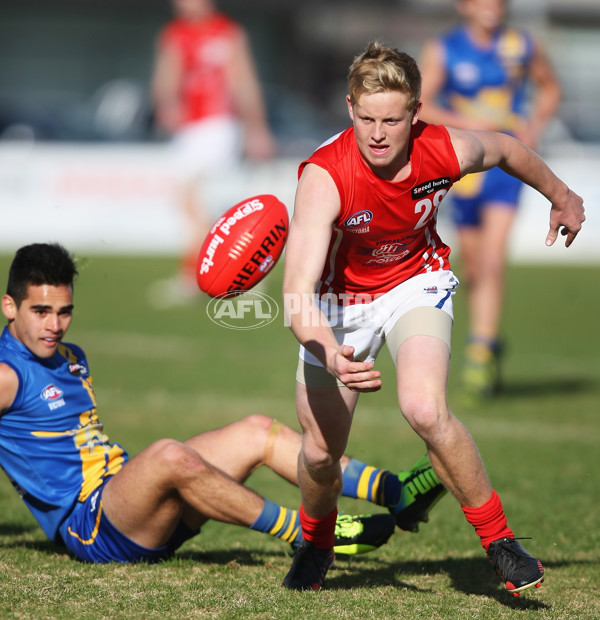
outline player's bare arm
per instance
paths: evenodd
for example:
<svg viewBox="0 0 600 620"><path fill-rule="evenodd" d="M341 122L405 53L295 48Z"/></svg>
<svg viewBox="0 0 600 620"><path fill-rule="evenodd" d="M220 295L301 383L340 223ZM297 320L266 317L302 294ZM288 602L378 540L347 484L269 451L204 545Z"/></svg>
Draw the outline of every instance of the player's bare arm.
<svg viewBox="0 0 600 620"><path fill-rule="evenodd" d="M243 30L236 39L227 68L227 74L230 90L233 96L235 105L244 126L245 153L252 159L257 161L269 159L275 155L276 149L276 144L268 125L262 91L247 35Z"/></svg>
<svg viewBox="0 0 600 620"><path fill-rule="evenodd" d="M508 135L494 132L477 131L469 132L448 128L459 163L462 176L474 172L478 172L497 166L535 189L547 198L551 202L550 221L550 228L546 238L546 245L553 245L559 232L566 237L565 246L569 247L579 232L585 219L583 203L583 199L558 178L538 154L516 139Z"/></svg>
<svg viewBox="0 0 600 620"><path fill-rule="evenodd" d="M339 346L332 331L314 301L314 293L317 282L322 272L330 240L332 227L340 207L339 194L334 182L325 170L313 164L307 164L299 181L286 249L283 293L287 321L298 341L317 357L328 371L352 389L372 390L380 388L379 371L372 371L373 363L353 361L352 347Z"/></svg>
<svg viewBox="0 0 600 620"><path fill-rule="evenodd" d="M170 46L157 50L156 55L154 73L152 79L152 96L156 110L157 120L161 128L169 132L175 131L181 122L181 109L179 97L183 69L181 59L174 47Z"/></svg>
<svg viewBox="0 0 600 620"><path fill-rule="evenodd" d="M18 388L18 377L14 370L6 364L0 362L0 414L12 404L16 396Z"/></svg>
<svg viewBox="0 0 600 620"><path fill-rule="evenodd" d="M558 110L561 99L561 87L552 65L540 43L535 40L533 56L529 68L530 77L535 86L531 108L530 112L524 126L517 130L516 137L531 148L536 148L540 138L549 121L554 117Z"/></svg>

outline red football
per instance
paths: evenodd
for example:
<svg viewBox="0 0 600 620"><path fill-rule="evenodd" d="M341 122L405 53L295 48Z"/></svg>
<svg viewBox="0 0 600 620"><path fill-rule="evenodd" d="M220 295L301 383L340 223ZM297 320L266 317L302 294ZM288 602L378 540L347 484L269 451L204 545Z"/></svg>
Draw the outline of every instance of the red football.
<svg viewBox="0 0 600 620"><path fill-rule="evenodd" d="M200 289L213 297L228 295L235 295L250 289L260 282L274 266L281 255L286 241L289 227L289 218L286 206L274 196L265 194L252 197L233 206L217 220L204 241L199 254L197 268L197 282Z"/></svg>

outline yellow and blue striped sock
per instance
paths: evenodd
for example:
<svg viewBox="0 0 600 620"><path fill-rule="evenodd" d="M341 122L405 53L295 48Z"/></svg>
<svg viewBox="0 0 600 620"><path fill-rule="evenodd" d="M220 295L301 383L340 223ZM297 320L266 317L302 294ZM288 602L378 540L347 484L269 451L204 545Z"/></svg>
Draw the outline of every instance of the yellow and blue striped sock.
<svg viewBox="0 0 600 620"><path fill-rule="evenodd" d="M389 471L371 466L352 458L343 472L343 484L342 495L354 498L365 499L381 506L388 506L396 504L400 498L402 484L397 475Z"/></svg>
<svg viewBox="0 0 600 620"><path fill-rule="evenodd" d="M293 510L282 507L268 499L264 498L264 506L262 512L253 524L249 526L251 529L272 535L290 543L300 543L302 539L302 533L300 523L299 514L297 510Z"/></svg>

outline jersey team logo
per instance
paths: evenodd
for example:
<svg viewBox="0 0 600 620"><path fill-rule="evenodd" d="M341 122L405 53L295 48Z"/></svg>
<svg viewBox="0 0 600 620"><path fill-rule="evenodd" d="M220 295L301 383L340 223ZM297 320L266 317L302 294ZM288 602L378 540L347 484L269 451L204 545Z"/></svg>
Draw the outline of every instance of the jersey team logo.
<svg viewBox="0 0 600 620"><path fill-rule="evenodd" d="M366 265L375 264L381 265L396 262L401 260L411 252L407 248L406 250L405 244L399 243L384 243L376 249L372 250L372 258L365 263Z"/></svg>
<svg viewBox="0 0 600 620"><path fill-rule="evenodd" d="M43 389L40 395L43 400L47 402L48 406L51 411L59 408L65 405L66 403L63 397L63 391L52 383Z"/></svg>
<svg viewBox="0 0 600 620"><path fill-rule="evenodd" d="M55 401L59 399L63 396L63 391L59 388L52 384L50 384L43 389L40 395L43 400L48 401Z"/></svg>
<svg viewBox="0 0 600 620"><path fill-rule="evenodd" d="M353 229L366 227L373 219L373 213L368 210L362 210L354 213L345 220L343 225L347 228Z"/></svg>
<svg viewBox="0 0 600 620"><path fill-rule="evenodd" d="M80 363L70 363L68 366L68 372L73 376L82 376L88 374L88 371L85 365Z"/></svg>

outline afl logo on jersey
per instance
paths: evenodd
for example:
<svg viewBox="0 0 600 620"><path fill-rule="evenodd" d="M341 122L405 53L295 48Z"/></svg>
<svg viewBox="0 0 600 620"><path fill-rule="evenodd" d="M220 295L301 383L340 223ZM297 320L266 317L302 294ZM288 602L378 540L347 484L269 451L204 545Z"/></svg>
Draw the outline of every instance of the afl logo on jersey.
<svg viewBox="0 0 600 620"><path fill-rule="evenodd" d="M48 401L54 401L62 397L63 393L61 389L52 384L50 384L43 389L41 393L41 399Z"/></svg>
<svg viewBox="0 0 600 620"><path fill-rule="evenodd" d="M50 384L43 389L40 395L43 400L47 401L49 409L52 411L61 407L65 405L66 403L63 397L63 391L59 388L52 384Z"/></svg>
<svg viewBox="0 0 600 620"><path fill-rule="evenodd" d="M372 221L373 217L373 213L368 210L360 210L362 211L356 212L346 219L343 225L348 228L356 228L363 227L367 225Z"/></svg>

